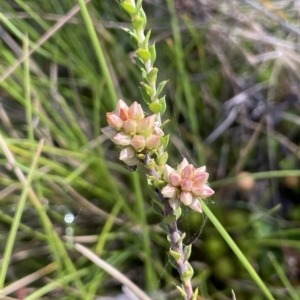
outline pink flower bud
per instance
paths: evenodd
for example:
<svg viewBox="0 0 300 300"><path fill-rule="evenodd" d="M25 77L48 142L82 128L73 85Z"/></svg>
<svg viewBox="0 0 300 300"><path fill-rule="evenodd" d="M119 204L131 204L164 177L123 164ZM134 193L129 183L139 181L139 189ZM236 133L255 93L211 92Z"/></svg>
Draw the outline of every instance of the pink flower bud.
<svg viewBox="0 0 300 300"><path fill-rule="evenodd" d="M203 191L201 197L202 198L206 198L214 194L214 191L207 185L203 185Z"/></svg>
<svg viewBox="0 0 300 300"><path fill-rule="evenodd" d="M144 115L141 105L139 104L135 101L136 102L133 102L129 108L129 110L128 110L130 118L135 120L139 120L143 118L144 116Z"/></svg>
<svg viewBox="0 0 300 300"><path fill-rule="evenodd" d="M185 157L182 162L178 165L177 170L180 174L181 173L183 169L189 165L188 161L187 161Z"/></svg>
<svg viewBox="0 0 300 300"><path fill-rule="evenodd" d="M194 183L197 184L201 184L199 183L205 184L207 182L209 175L207 172L197 172L195 171L194 179Z"/></svg>
<svg viewBox="0 0 300 300"><path fill-rule="evenodd" d="M129 115L128 110L121 108L120 107L119 114L120 118L124 121L128 119L129 119Z"/></svg>
<svg viewBox="0 0 300 300"><path fill-rule="evenodd" d="M201 172L199 173L204 172L206 172L206 166L204 166L197 168L195 171L195 173Z"/></svg>
<svg viewBox="0 0 300 300"><path fill-rule="evenodd" d="M109 124L110 125L117 130L118 130L123 127L123 122L122 120L117 114L113 113L106 113L106 117L107 121Z"/></svg>
<svg viewBox="0 0 300 300"><path fill-rule="evenodd" d="M106 127L105 127L101 129L102 133L108 137L109 139L113 139L114 136L118 133L113 127L109 126L108 126Z"/></svg>
<svg viewBox="0 0 300 300"><path fill-rule="evenodd" d="M181 182L181 175L176 171L172 172L169 176L169 182L174 186L178 186L176 187L180 186Z"/></svg>
<svg viewBox="0 0 300 300"><path fill-rule="evenodd" d="M146 138L146 148L150 150L153 149L158 148L160 145L161 141L160 136L152 134Z"/></svg>
<svg viewBox="0 0 300 300"><path fill-rule="evenodd" d="M117 107L117 113L120 114L120 110L122 109L123 110L128 111L129 107L128 106L124 101L120 99L118 102Z"/></svg>
<svg viewBox="0 0 300 300"><path fill-rule="evenodd" d="M164 179L166 182L170 182L169 180L169 176L173 171L174 173L174 169L168 165L166 164L164 167Z"/></svg>
<svg viewBox="0 0 300 300"><path fill-rule="evenodd" d="M146 144L145 139L143 136L136 135L132 138L131 143L132 147L136 149L138 151L142 151L145 147Z"/></svg>
<svg viewBox="0 0 300 300"><path fill-rule="evenodd" d="M175 198L178 190L176 187L168 185L166 185L161 191L162 195L166 198L171 198L171 199Z"/></svg>
<svg viewBox="0 0 300 300"><path fill-rule="evenodd" d="M194 171L195 169L193 165L189 164L189 165L185 167L182 171L181 176L182 174L182 178L191 179L194 177Z"/></svg>
<svg viewBox="0 0 300 300"><path fill-rule="evenodd" d="M200 213L202 213L202 209L200 201L196 198L193 198L193 201L191 205L189 205L190 208Z"/></svg>
<svg viewBox="0 0 300 300"><path fill-rule="evenodd" d="M151 116L144 118L139 121L137 125L137 133L146 133L152 130L155 120L155 115L151 115Z"/></svg>
<svg viewBox="0 0 300 300"><path fill-rule="evenodd" d="M124 131L130 135L134 135L136 132L137 122L135 120L129 119L123 122L123 127Z"/></svg>
<svg viewBox="0 0 300 300"><path fill-rule="evenodd" d="M192 193L197 196L201 196L203 192L203 185L201 184L194 184L193 188L192 189Z"/></svg>
<svg viewBox="0 0 300 300"><path fill-rule="evenodd" d="M184 191L191 192L193 187L193 183L191 179L182 179L181 182L181 189Z"/></svg>
<svg viewBox="0 0 300 300"><path fill-rule="evenodd" d="M113 140L116 145L125 146L126 146L130 145L132 137L124 132L120 132L114 136Z"/></svg>
<svg viewBox="0 0 300 300"><path fill-rule="evenodd" d="M191 192L187 192L183 191L181 192L179 197L181 202L182 202L187 206L191 205L193 200L193 196Z"/></svg>

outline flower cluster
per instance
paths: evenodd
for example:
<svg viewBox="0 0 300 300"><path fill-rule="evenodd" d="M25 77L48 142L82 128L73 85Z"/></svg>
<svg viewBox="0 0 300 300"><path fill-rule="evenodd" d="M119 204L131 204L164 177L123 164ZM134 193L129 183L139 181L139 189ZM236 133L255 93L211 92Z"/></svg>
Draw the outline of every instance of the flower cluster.
<svg viewBox="0 0 300 300"><path fill-rule="evenodd" d="M158 127L155 121L156 115L151 115L146 118L140 105L136 102L132 103L129 107L124 101L120 100L118 102L116 111L105 114L109 126L101 129L103 133L117 145L122 147L119 159L121 160L129 166L132 166L140 163L141 155L156 150L160 145L161 141L161 137L163 134L162 130Z"/></svg>
<svg viewBox="0 0 300 300"><path fill-rule="evenodd" d="M206 171L206 167L204 166L197 169L184 158L182 162L178 165L176 170L165 164L164 173L164 179L167 184L162 190L162 194L165 198L169 198L169 204L174 210L179 207L181 203L182 203L194 210L198 212L202 212L201 204L199 200L211 196L215 192L208 186L207 182L209 175Z"/></svg>

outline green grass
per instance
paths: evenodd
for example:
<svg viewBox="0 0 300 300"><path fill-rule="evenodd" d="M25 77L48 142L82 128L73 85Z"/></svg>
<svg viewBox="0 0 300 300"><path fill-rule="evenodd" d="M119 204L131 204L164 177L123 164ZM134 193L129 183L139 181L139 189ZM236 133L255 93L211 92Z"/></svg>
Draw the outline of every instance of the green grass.
<svg viewBox="0 0 300 300"><path fill-rule="evenodd" d="M180 299L175 287L180 281L168 260L166 233L158 226L160 219L155 213L150 200L156 196L147 184L143 167L131 174L118 160L118 150L100 134L100 128L106 126L105 113L114 110L119 97L128 103L141 100L138 85L143 78L131 60L132 48L129 36L119 28L130 24L114 1L14 1L15 5L0 0L0 21L4 31L0 44L0 130L3 141L0 152L0 251L1 257L0 284L1 296L19 298L20 289L25 291L27 299L94 299L98 296L110 296L121 292L122 283L73 247L75 242L82 244L133 282L152 299ZM232 287L237 299L300 299L299 277L286 262L288 258L298 259L300 206L298 202L292 203L290 199L299 199L299 121L299 103L288 107L276 119L275 109L288 102L286 97L291 93L299 94L298 55L294 33L282 29L278 20L273 20L251 6L230 4L226 2L194 5L181 7L179 2L171 0L155 5L144 0L152 42L156 41L158 81L169 79L166 89L168 109L164 117L172 120L164 129L172 135L169 148L169 165L176 166L183 156L199 165L205 164L210 174L210 184L217 192L203 207L208 219L203 228L203 216L187 210L178 225L194 241L191 262L195 271L193 286L199 286L199 294L206 299L232 299L231 292ZM265 87L239 106L235 102L232 107L237 108L237 115L227 129L218 126L229 118L226 101L261 82ZM271 2L264 8L292 26L298 24L292 9L275 8ZM254 118L254 111L268 102L274 113L270 123L265 111ZM242 187L240 171L246 171L253 184L249 190ZM215 130L223 129L214 141L207 142L206 138ZM71 224L63 219L70 211L76 218ZM285 51L283 56L268 58L275 51ZM78 10L71 18L69 13L76 5ZM30 254L42 248L46 250L38 255ZM26 284L22 283L22 278L30 278ZM195 239L200 228L203 233Z"/></svg>

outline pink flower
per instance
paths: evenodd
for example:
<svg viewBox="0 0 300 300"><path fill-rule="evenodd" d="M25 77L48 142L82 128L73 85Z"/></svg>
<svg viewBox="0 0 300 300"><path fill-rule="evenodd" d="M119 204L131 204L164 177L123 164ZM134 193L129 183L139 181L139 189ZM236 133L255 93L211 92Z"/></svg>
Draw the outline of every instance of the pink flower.
<svg viewBox="0 0 300 300"><path fill-rule="evenodd" d="M142 111L141 105L136 102L133 102L129 108L128 112L131 119L139 121L137 120L139 120L143 118L144 116L143 109Z"/></svg>
<svg viewBox="0 0 300 300"><path fill-rule="evenodd" d="M125 132L131 135L135 135L136 133L137 126L137 122L135 120L129 119L123 122L123 128Z"/></svg>
<svg viewBox="0 0 300 300"><path fill-rule="evenodd" d="M161 137L157 135L151 134L151 135L147 137L145 141L146 141L146 148L150 150L154 149L159 147L161 142Z"/></svg>
<svg viewBox="0 0 300 300"><path fill-rule="evenodd" d="M206 167L204 166L196 169L193 165L188 163L188 161L184 158L182 162L178 165L176 170L165 164L164 173L164 179L168 184L162 189L162 193L165 198L170 198L169 203L172 208L175 209L180 206L180 202L185 205L198 212L202 212L200 200L208 197L214 194L214 191L208 186L207 182L209 175L206 171Z"/></svg>
<svg viewBox="0 0 300 300"><path fill-rule="evenodd" d="M145 139L143 136L136 135L132 138L131 143L132 147L139 152L143 150L144 149L146 144Z"/></svg>
<svg viewBox="0 0 300 300"><path fill-rule="evenodd" d="M124 161L128 166L141 163L140 157L144 157L142 154L154 153L161 144L161 137L164 135L157 122L155 123L156 116L155 114L145 117L143 110L140 104L133 102L129 107L123 100L119 100L115 111L106 114L107 122L110 125L100 130L117 145L121 147L120 160ZM137 155L141 154L143 156ZM139 156L139 158L135 157Z"/></svg>
<svg viewBox="0 0 300 300"><path fill-rule="evenodd" d="M113 138L114 143L117 145L123 146L127 146L130 145L131 141L131 136L123 132L120 132L116 134Z"/></svg>
<svg viewBox="0 0 300 300"><path fill-rule="evenodd" d="M149 132L151 133L153 130L153 128L155 120L155 115L151 115L151 116L141 119L137 124L137 133L146 134Z"/></svg>
<svg viewBox="0 0 300 300"><path fill-rule="evenodd" d="M135 149L130 146L125 148L120 152L120 154L119 159L129 166L133 166L139 164L140 162L140 160L136 157L135 156L136 152Z"/></svg>
<svg viewBox="0 0 300 300"><path fill-rule="evenodd" d="M114 113L107 113L106 116L107 121L109 125L110 125L117 130L119 130L123 125L123 121L119 116Z"/></svg>

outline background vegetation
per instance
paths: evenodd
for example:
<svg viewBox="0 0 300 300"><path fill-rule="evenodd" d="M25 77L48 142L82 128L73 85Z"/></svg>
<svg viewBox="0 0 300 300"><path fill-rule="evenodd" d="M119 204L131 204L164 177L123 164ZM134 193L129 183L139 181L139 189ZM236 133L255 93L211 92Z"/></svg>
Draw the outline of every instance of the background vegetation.
<svg viewBox="0 0 300 300"><path fill-rule="evenodd" d="M83 244L148 293L152 299L178 299L173 283L178 281L176 272L170 265L166 252L168 245L165 234L159 226L159 218L152 209L151 199L156 195L147 185L142 167L132 173L120 164L115 147L101 135L100 128L106 126L105 113L114 110L118 98L130 103L141 98L138 86L142 77L133 62L129 36L121 28L130 24L115 1L92 1L58 0L44 1L0 0L0 116L1 120L0 159L0 250L2 254L0 278L1 299L133 299L118 279L92 263L72 246L74 241ZM199 166L205 164L210 174L210 183L217 193L206 203L249 260L276 299L300 299L300 239L300 223L299 146L300 138L299 61L299 1L247 0L243 1L163 0L144 1L144 7L156 46L159 80L169 79L166 90L170 122L166 130L172 134L170 145L170 163L174 166L185 157ZM195 271L194 284L200 287L200 299L232 299L231 288L238 299L264 299L262 293L223 239L205 216L186 210L179 225L188 235L187 242L193 242L192 264ZM89 20L93 23L97 36L93 36Z"/></svg>

